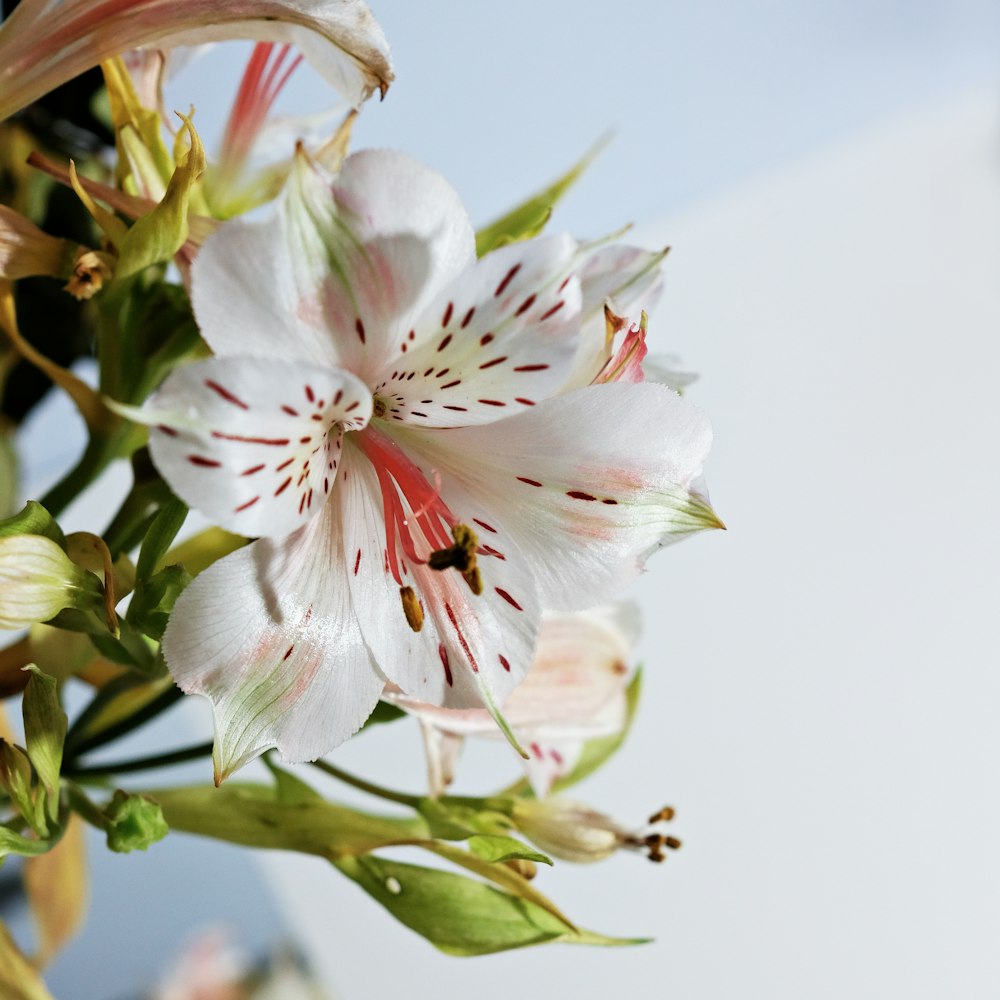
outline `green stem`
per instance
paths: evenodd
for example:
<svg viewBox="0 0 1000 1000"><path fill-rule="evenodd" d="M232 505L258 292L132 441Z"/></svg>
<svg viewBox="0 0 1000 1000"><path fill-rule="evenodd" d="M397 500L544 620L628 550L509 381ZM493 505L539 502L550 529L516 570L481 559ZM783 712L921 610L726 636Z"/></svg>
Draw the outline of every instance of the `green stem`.
<svg viewBox="0 0 1000 1000"><path fill-rule="evenodd" d="M77 768L70 767L65 772L67 776L77 779L147 770L164 767L212 755L213 742L206 742L166 753L135 759Z"/></svg>
<svg viewBox="0 0 1000 1000"><path fill-rule="evenodd" d="M419 809L421 797L394 791L380 786L357 777L323 760L317 760L310 763L319 770L355 788L378 797L405 805L415 809Z"/></svg>
<svg viewBox="0 0 1000 1000"><path fill-rule="evenodd" d="M178 687L171 687L156 698L131 715L89 737L75 741L71 740L72 730L67 738L67 748L72 757L70 764L81 755L106 744L132 731L163 712L183 697L183 693Z"/></svg>

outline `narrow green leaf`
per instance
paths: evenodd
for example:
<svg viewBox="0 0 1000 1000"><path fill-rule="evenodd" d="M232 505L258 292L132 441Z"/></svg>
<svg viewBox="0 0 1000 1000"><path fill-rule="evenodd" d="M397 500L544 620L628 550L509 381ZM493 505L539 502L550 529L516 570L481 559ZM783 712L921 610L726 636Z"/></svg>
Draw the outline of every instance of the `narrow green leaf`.
<svg viewBox="0 0 1000 1000"><path fill-rule="evenodd" d="M19 465L12 434L0 428L0 518L7 518L14 514L17 508L19 487Z"/></svg>
<svg viewBox="0 0 1000 1000"><path fill-rule="evenodd" d="M136 575L139 580L144 580L152 576L183 524L188 514L188 508L183 502L175 497L171 497L159 510L148 530L142 544L136 566Z"/></svg>
<svg viewBox="0 0 1000 1000"><path fill-rule="evenodd" d="M27 754L46 793L48 818L53 821L58 817L59 784L63 750L67 727L67 717L60 704L56 680L43 672L33 665L26 668L32 673L25 690L22 706Z"/></svg>
<svg viewBox="0 0 1000 1000"><path fill-rule="evenodd" d="M580 161L553 183L498 219L477 232L476 237L477 256L481 257L490 251L504 245L528 239L537 235L547 223L555 205L575 182L606 145L608 139L602 139L583 156Z"/></svg>
<svg viewBox="0 0 1000 1000"><path fill-rule="evenodd" d="M496 835L474 835L468 839L468 847L471 853L482 860L493 863L501 863L511 860L521 859L549 865L553 864L551 858L535 849L512 837Z"/></svg>

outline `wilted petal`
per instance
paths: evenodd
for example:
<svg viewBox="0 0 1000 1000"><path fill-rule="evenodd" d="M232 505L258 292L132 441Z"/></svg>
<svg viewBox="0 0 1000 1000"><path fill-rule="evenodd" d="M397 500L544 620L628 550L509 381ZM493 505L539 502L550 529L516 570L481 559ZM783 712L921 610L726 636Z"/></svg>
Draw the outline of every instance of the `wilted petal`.
<svg viewBox="0 0 1000 1000"><path fill-rule="evenodd" d="M213 358L175 370L139 414L152 424L149 447L155 464L182 499L228 529L244 535L277 537L290 533L317 513L334 487L341 453L343 430L364 427L371 414L371 397L366 387L348 372L319 369L301 363L247 358Z"/></svg>
<svg viewBox="0 0 1000 1000"><path fill-rule="evenodd" d="M234 39L287 42L296 46L325 78L352 104L358 106L376 89L386 90L393 76L385 37L366 4L357 0L227 0L223 3L200 0L22 0L0 29L0 120L107 58L147 46L165 49L175 46Z"/></svg>
<svg viewBox="0 0 1000 1000"><path fill-rule="evenodd" d="M4 205L0 205L0 279L15 280L31 276L58 276L67 277L72 270L75 253L84 249L68 241L48 235L19 213Z"/></svg>
<svg viewBox="0 0 1000 1000"><path fill-rule="evenodd" d="M277 541L261 539L221 560L197 577L177 601L162 645L173 678L184 691L208 696L213 705L216 727L215 761L217 782L269 748L277 747L289 763L315 759L351 736L363 723L376 703L385 681L364 643L352 605L345 556L340 536L341 506L335 494L321 516L287 538Z"/></svg>

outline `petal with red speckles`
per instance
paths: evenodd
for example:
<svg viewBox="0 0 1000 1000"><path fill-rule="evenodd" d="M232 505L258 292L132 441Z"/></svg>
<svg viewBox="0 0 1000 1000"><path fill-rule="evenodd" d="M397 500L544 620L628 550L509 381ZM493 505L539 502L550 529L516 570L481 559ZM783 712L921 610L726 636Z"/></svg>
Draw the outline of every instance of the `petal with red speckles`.
<svg viewBox="0 0 1000 1000"><path fill-rule="evenodd" d="M365 427L371 414L372 399L365 385L348 372L320 369L297 362L248 358L217 358L191 364L172 373L140 412L150 426L150 449L154 463L182 499L227 529L248 536L281 536L295 530L320 511L333 490L340 464L343 431Z"/></svg>

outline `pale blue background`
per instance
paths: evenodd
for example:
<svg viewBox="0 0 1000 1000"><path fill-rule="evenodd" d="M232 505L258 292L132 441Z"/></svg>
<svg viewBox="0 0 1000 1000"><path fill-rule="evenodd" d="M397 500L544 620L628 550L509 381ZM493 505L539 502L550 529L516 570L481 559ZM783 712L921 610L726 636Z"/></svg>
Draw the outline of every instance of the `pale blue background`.
<svg viewBox="0 0 1000 1000"><path fill-rule="evenodd" d="M963 94L999 94L1000 8L993 2L574 3L545 0L496 3L376 1L373 6L393 47L398 78L385 102L365 109L355 144L397 146L449 176L480 223L559 173L610 126L618 137L559 210L555 224L581 235L602 234L632 220L672 243L670 344L704 375L690 395L715 417L719 441L709 470L716 503L733 530L660 556L646 592L650 692L633 744L603 779L580 792L630 818L671 799L680 807L686 850L660 871L630 857L561 877L558 894L582 920L614 933L654 932L659 942L637 952L591 953L560 948L465 963L439 956L316 861L306 865L301 899L314 905L318 952L345 996L547 997L555 990L585 998L634 993L712 1000L730 997L994 997L998 872L986 847L997 834L995 690L985 686L983 609L996 606L975 551L996 551L995 507L979 506L975 530L965 509L987 495L968 470L995 461L995 449L968 445L991 415L984 402L996 354L980 363L968 326L950 329L947 308L929 340L908 341L913 318L889 303L870 338L848 307L861 275L851 271L852 242L844 233L810 232L784 258L791 284L772 300L715 308L736 292L732 256L721 244L728 193L765 185L836 147L897 133L901 116L938 121ZM115 1000L144 965L150 973L203 914L243 916L251 941L265 941L277 911L245 857L178 838L141 861L97 855L97 908L86 937L53 972L52 989L61 1000ZM342 759L388 782L416 788L421 778L413 733L364 736ZM203 122L218 122L239 67L232 53L196 64L175 83L179 107L193 101ZM797 260L807 261L835 239L844 254L822 264L830 276L813 309L845 302L844 340L814 331L808 309L794 305ZM34 424L25 459L30 484L49 479L73 451L59 410ZM974 400L961 424L894 423L914 402L913 385ZM843 171L796 200L821 210L872 158L834 158ZM323 106L322 86L304 72L289 87L284 106ZM937 459L959 447L957 468L906 471L933 443ZM951 556L953 531L931 522L942 512L966 529L961 558ZM769 216L786 229L779 197L757 214L764 244ZM130 910L125 874L153 900ZM947 254L919 283L926 290L947 270ZM705 205L708 223L666 226L665 219L697 218ZM900 252L921 237L899 224ZM882 220L886 271L896 250ZM204 881L206 858L218 859L219 880ZM852 417L828 418L827 394ZM951 348L969 376L951 379ZM927 533L939 561L923 560ZM865 245L867 230L859 224L853 246ZM888 203L896 184L880 179ZM748 262L757 247L744 232Z"/></svg>

